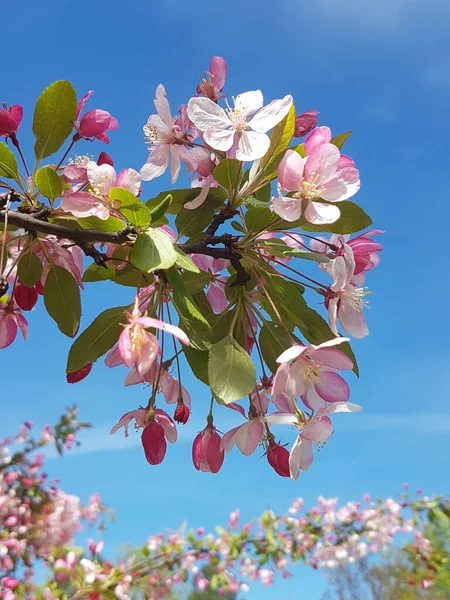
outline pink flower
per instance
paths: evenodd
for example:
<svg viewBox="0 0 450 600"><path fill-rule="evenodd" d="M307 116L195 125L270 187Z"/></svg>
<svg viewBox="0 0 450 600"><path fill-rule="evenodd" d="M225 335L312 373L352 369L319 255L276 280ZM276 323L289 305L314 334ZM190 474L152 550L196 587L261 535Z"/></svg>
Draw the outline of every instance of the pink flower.
<svg viewBox="0 0 450 600"><path fill-rule="evenodd" d="M77 132L74 137L76 140L81 138L88 139L95 138L109 145L110 141L106 131L118 129L118 122L109 112L98 109L88 111L78 122L79 116L87 101L94 92L90 90L81 100L78 105L76 110L75 117L77 121L75 125Z"/></svg>
<svg viewBox="0 0 450 600"><path fill-rule="evenodd" d="M159 352L159 344L156 336L145 329L150 328L155 328L175 336L185 345L190 345L188 337L180 328L151 317L142 316L136 304L132 313L127 313L128 323L125 327L120 335L118 345L118 351L124 364L130 368L133 364L139 376L149 371Z"/></svg>
<svg viewBox="0 0 450 600"><path fill-rule="evenodd" d="M16 134L18 130L23 117L23 110L21 105L16 104L7 109L7 105L4 103L2 105L3 107L0 111L0 137L4 136L7 138L16 139Z"/></svg>
<svg viewBox="0 0 450 600"><path fill-rule="evenodd" d="M295 121L295 126L294 137L302 137L306 135L312 131L316 126L318 122L318 117L319 111L315 110L308 110L301 114L296 116Z"/></svg>
<svg viewBox="0 0 450 600"><path fill-rule="evenodd" d="M174 421L175 421L182 424L186 424L189 418L190 414L190 409L181 401L182 402L178 402L177 407L174 414Z"/></svg>
<svg viewBox="0 0 450 600"><path fill-rule="evenodd" d="M147 461L152 465L156 465L161 463L165 457L167 446L163 427L154 421L149 423L143 430L141 439Z"/></svg>
<svg viewBox="0 0 450 600"><path fill-rule="evenodd" d="M223 96L222 91L225 84L227 69L227 65L225 59L219 56L216 56L211 59L209 69L205 76L197 87L197 94L201 94L207 97L217 103L219 99Z"/></svg>
<svg viewBox="0 0 450 600"><path fill-rule="evenodd" d="M291 222L299 219L303 213L307 221L316 224L328 224L337 221L341 215L338 207L331 204L313 201L316 197L331 202L337 202L351 198L360 188L359 173L351 160L341 154L337 147L323 139L332 138L329 128L319 127L310 135L305 143L307 158L303 158L293 150L288 150L282 160L278 168L278 179L282 188L291 193L290 197L284 196L273 199L273 211L283 219ZM326 130L330 133L326 135L322 130Z"/></svg>
<svg viewBox="0 0 450 600"><path fill-rule="evenodd" d="M191 139L181 125L187 120L183 116L172 118L169 104L166 95L165 87L159 83L156 92L154 103L158 114L150 116L143 130L149 144L150 150L146 165L142 167L140 172L142 179L146 181L151 180L163 174L168 167L170 158L170 170L172 183L176 182L180 169L180 160L184 160L190 153L185 146Z"/></svg>
<svg viewBox="0 0 450 600"><path fill-rule="evenodd" d="M279 356L276 362L281 363L274 377L272 389L272 400L279 409L288 412L294 411L291 399L300 396L305 405L310 409L316 411L325 407L327 402L344 402L348 401L350 394L349 386L342 377L334 371L339 370L349 370L353 368L353 362L347 355L332 346L347 342L348 338L339 337L317 345L294 345Z"/></svg>
<svg viewBox="0 0 450 600"><path fill-rule="evenodd" d="M15 341L18 327L20 330L25 341L28 335L28 324L26 319L17 308L14 308L9 305L0 305L0 350L9 346Z"/></svg>
<svg viewBox="0 0 450 600"><path fill-rule="evenodd" d="M226 278L219 276L221 272L230 266L229 260L225 259L216 259L207 255L194 254L190 255L193 261L200 270L210 273L211 279L207 291L207 297L213 310L218 313L222 312L228 305L228 300L225 293L225 288Z"/></svg>
<svg viewBox="0 0 450 600"><path fill-rule="evenodd" d="M49 235L45 238L43 238L39 241L47 248L45 253L37 243L33 245L32 250L35 254L40 259L43 264L43 270L40 283L44 286L50 268L49 255L53 263L69 271L74 277L81 288L84 289L84 285L82 280L83 264L83 252L78 246L74 245L72 241L55 237L57 236ZM36 284L36 288L39 294L38 284Z"/></svg>
<svg viewBox="0 0 450 600"><path fill-rule="evenodd" d="M261 90L255 90L238 95L234 101L234 109L230 108L226 111L219 106L209 98L196 97L189 100L187 112L189 117L197 129L203 132L204 141L212 148L224 152L230 150L236 142L237 145L235 155L237 159L245 162L255 160L263 157L269 149L270 141L267 132L280 122L288 113L293 103L292 96L288 95L280 100L276 100L263 108L263 96ZM250 115L254 116L249 120Z"/></svg>
<svg viewBox="0 0 450 600"><path fill-rule="evenodd" d="M278 444L272 439L269 444L269 446L266 455L269 465L275 470L277 474L283 477L290 477L289 460L289 453L287 449L279 444Z"/></svg>
<svg viewBox="0 0 450 600"><path fill-rule="evenodd" d="M194 440L192 450L192 456L194 467L198 470L205 472L217 473L220 469L224 460L224 452L221 448L221 438L214 426L208 425L203 431L198 434Z"/></svg>
<svg viewBox="0 0 450 600"><path fill-rule="evenodd" d="M88 161L84 167L80 166L70 165L64 169L64 176L69 182L79 184L72 190L63 192L63 197L60 206L63 211L69 212L74 216L79 218L91 216L96 216L103 220L108 219L114 206L108 195L113 186L126 189L138 197L141 190L141 177L134 169L124 169L117 175L113 167L105 161L101 166L93 161ZM91 192L79 191L86 183L90 184Z"/></svg>
<svg viewBox="0 0 450 600"><path fill-rule="evenodd" d="M355 264L352 249L348 247L345 256L339 256L332 261L332 266L328 269L329 274L333 277L334 282L330 287L330 291L325 303L328 310L330 327L334 334L338 336L337 325L338 318L344 330L350 335L356 338L362 338L368 335L369 331L362 310L369 303L364 299L367 294L367 288L361 287L357 287L358 280L364 280L363 272L356 276L353 274L355 270Z"/></svg>
<svg viewBox="0 0 450 600"><path fill-rule="evenodd" d="M194 147L189 153L185 160L188 166L188 170L198 174L198 178L191 183L191 188L201 188L198 196L192 200L184 204L184 209L193 210L199 207L206 201L210 188L216 188L220 186L212 174L217 162L213 153L208 149L201 147Z"/></svg>

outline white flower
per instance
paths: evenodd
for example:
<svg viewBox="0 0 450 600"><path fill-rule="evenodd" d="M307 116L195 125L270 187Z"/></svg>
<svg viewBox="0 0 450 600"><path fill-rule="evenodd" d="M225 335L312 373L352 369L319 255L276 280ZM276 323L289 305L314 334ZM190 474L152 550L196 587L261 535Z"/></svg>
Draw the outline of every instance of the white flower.
<svg viewBox="0 0 450 600"><path fill-rule="evenodd" d="M80 564L84 570L85 578L85 583L90 584L94 583L96 579L96 565L88 559L84 558L80 560Z"/></svg>
<svg viewBox="0 0 450 600"><path fill-rule="evenodd" d="M263 108L263 96L260 90L239 94L234 100L234 108L228 107L226 111L208 98L201 97L191 98L188 105L187 114L197 129L203 132L204 141L212 148L221 151L229 151L237 140L236 158L241 161L253 161L261 158L268 152L270 141L267 132L280 122L288 113L293 103L292 95L286 95L283 99L275 100ZM249 120L250 115L255 115Z"/></svg>

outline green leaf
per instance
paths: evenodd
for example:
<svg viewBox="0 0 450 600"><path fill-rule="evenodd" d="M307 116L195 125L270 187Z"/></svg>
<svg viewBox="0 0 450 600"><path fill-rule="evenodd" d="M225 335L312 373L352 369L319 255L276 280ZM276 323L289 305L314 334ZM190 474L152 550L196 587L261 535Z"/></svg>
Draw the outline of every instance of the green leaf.
<svg viewBox="0 0 450 600"><path fill-rule="evenodd" d="M194 294L203 290L205 286L209 284L211 280L211 274L203 271L199 271L199 274L187 271L184 271L181 275L183 282L188 293Z"/></svg>
<svg viewBox="0 0 450 600"><path fill-rule="evenodd" d="M43 268L40 260L32 251L28 251L19 258L17 273L20 282L27 287L33 287L41 278Z"/></svg>
<svg viewBox="0 0 450 600"><path fill-rule="evenodd" d="M302 158L306 158L306 152L304 143L302 143L292 148L291 149L299 154Z"/></svg>
<svg viewBox="0 0 450 600"><path fill-rule="evenodd" d="M45 166L38 170L35 177L35 182L38 189L41 194L52 201L61 196L62 192L62 185L61 180L57 173L49 166Z"/></svg>
<svg viewBox="0 0 450 600"><path fill-rule="evenodd" d="M303 321L304 315L308 313L309 308L303 297L304 288L300 285L286 280L283 277L275 275L267 275L265 278L265 288L273 304L276 308L280 316L283 323L292 328L301 324L305 325ZM261 294L261 303L274 322L279 322L278 317L273 307L264 294Z"/></svg>
<svg viewBox="0 0 450 600"><path fill-rule="evenodd" d="M140 270L147 273L157 269L169 269L176 261L178 256L175 250L171 239L164 231L150 228L139 236L130 252L129 261Z"/></svg>
<svg viewBox="0 0 450 600"><path fill-rule="evenodd" d="M46 278L44 290L44 301L46 309L49 314L56 322L60 331L69 337L74 337L78 331L81 314L81 309L80 290L78 285L72 274L67 270L58 266L52 265Z"/></svg>
<svg viewBox="0 0 450 600"><path fill-rule="evenodd" d="M35 109L32 128L36 139L34 148L36 157L38 162L42 159L52 155L60 148L72 131L75 120L75 114L77 103L76 93L74 88L69 81L61 80L53 83L42 92L38 99Z"/></svg>
<svg viewBox="0 0 450 600"><path fill-rule="evenodd" d="M272 131L270 135L270 144L269 149L265 156L261 159L260 165L264 170L264 176L263 181L269 181L275 178L277 169L291 140L295 130L295 108L293 104L288 114Z"/></svg>
<svg viewBox="0 0 450 600"><path fill-rule="evenodd" d="M308 222L303 218L296 222L297 226L305 231L314 232L326 232L340 234L348 234L358 232L372 225L372 220L359 205L349 201L343 201L335 204L340 210L341 214L340 218L334 223L325 225L315 225ZM288 228L292 228L292 222Z"/></svg>
<svg viewBox="0 0 450 600"><path fill-rule="evenodd" d="M66 372L73 372L89 364L94 362L108 351L117 341L123 329L122 325L127 323L127 319L125 312L128 307L124 306L109 308L96 317L89 327L79 336L72 346L69 353Z"/></svg>
<svg viewBox="0 0 450 600"><path fill-rule="evenodd" d="M214 395L227 404L241 399L250 393L254 388L256 384L256 371L252 359L230 334L210 349L210 353L208 365L208 377L211 389Z"/></svg>
<svg viewBox="0 0 450 600"><path fill-rule="evenodd" d="M206 200L201 206L194 210L190 210L182 208L177 214L175 222L179 235L182 236L192 237L201 232L209 225L215 212L215 208L213 204L210 203Z"/></svg>
<svg viewBox="0 0 450 600"><path fill-rule="evenodd" d="M115 202L120 203L118 211L128 222L137 227L147 227L150 223L151 219L149 210L141 201L128 190L116 187L109 190L109 198Z"/></svg>
<svg viewBox="0 0 450 600"><path fill-rule="evenodd" d="M261 330L259 338L259 342L263 358L266 364L273 374L279 366L276 360L285 350L292 346L293 342L293 337L282 325L271 322L265 322Z"/></svg>
<svg viewBox="0 0 450 600"><path fill-rule="evenodd" d="M277 238L258 240L258 245L263 246L269 254L279 257L291 256L295 258L310 260L317 262L327 263L331 260L325 255L295 248L288 246L284 240Z"/></svg>
<svg viewBox="0 0 450 600"><path fill-rule="evenodd" d="M209 355L208 351L201 351L194 348L190 346L183 346L183 351L186 357L188 363L191 368L194 375L201 381L207 385L209 385L208 374L208 361Z"/></svg>
<svg viewBox="0 0 450 600"><path fill-rule="evenodd" d="M308 342L317 345L336 337L323 317L309 306L307 311L302 313L302 319L298 326L302 334ZM346 342L339 345L337 349L345 353L354 363L353 371L359 378L359 369L357 360L349 343Z"/></svg>
<svg viewBox="0 0 450 600"><path fill-rule="evenodd" d="M2 142L0 142L0 176L16 180L18 180L18 167L16 159L14 155L10 149Z"/></svg>
<svg viewBox="0 0 450 600"><path fill-rule="evenodd" d="M83 282L113 281L116 284L135 288L149 285L154 282L153 276L148 274L143 273L135 268L131 265L127 265L120 269L115 269L109 265L106 268L92 263L84 272L82 278Z"/></svg>
<svg viewBox="0 0 450 600"><path fill-rule="evenodd" d="M255 191L254 195L256 199L262 202L267 203L270 201L272 193L271 190L271 185L269 181L267 184Z"/></svg>
<svg viewBox="0 0 450 600"><path fill-rule="evenodd" d="M252 206L245 214L245 223L248 231L254 233L259 232L263 232L264 230L269 228L269 226L274 219L274 214L268 207Z"/></svg>
<svg viewBox="0 0 450 600"><path fill-rule="evenodd" d="M121 230L125 228L125 223L120 219L116 217L111 216L105 220L100 219L95 216L86 217L77 219L76 222L84 229L94 229L98 231L109 232L116 232Z"/></svg>
<svg viewBox="0 0 450 600"><path fill-rule="evenodd" d="M340 150L341 150L343 146L347 139L351 136L352 132L351 131L347 131L340 134L332 138L330 143L334 145Z"/></svg>
<svg viewBox="0 0 450 600"><path fill-rule="evenodd" d="M225 158L215 168L213 172L214 177L218 183L224 187L228 192L229 196L233 197L235 192L237 189L242 178L242 166L239 160L231 158Z"/></svg>
<svg viewBox="0 0 450 600"><path fill-rule="evenodd" d="M187 271L194 273L200 273L200 270L190 257L183 252L183 251L176 247L174 247L175 251L177 255L176 262L175 264L179 267Z"/></svg>
<svg viewBox="0 0 450 600"><path fill-rule="evenodd" d="M151 222L157 221L165 215L169 208L172 202L172 194L168 194L159 204L150 210Z"/></svg>

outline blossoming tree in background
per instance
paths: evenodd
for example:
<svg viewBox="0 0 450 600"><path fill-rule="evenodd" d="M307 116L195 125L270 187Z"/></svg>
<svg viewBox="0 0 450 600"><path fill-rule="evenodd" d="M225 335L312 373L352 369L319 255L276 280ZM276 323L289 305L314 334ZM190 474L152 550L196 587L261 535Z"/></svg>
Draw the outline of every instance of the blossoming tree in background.
<svg viewBox="0 0 450 600"><path fill-rule="evenodd" d="M361 186L354 160L341 151L351 132L333 136L328 126L318 126L317 110L298 114L291 95L267 102L259 89L228 97L225 88L227 67L224 58L215 57L192 97L173 115L163 84L156 87L155 110L143 128L149 150L146 164L138 171L130 167L116 170L112 156L101 150L97 159L84 154L88 141L107 145L119 121L105 110L90 109L92 90L79 101L69 81L56 81L38 99L32 121L35 163L29 166L20 143L23 110L17 103L0 111L0 203L0 221L3 225L0 260L0 349L15 343L18 329L26 339L29 323L24 315L41 302L63 335L75 339L67 360L67 381L73 384L88 376L95 362L105 355L106 367L127 366L125 385L145 384L141 409L130 407L111 432L132 423L142 430L142 444L149 464L162 463L169 443L177 441L177 425L187 423L192 397L181 381L186 367L211 390L198 399L197 411L204 410L206 426L193 441L192 455L195 469L216 473L234 446L246 456L263 446L269 465L281 476L295 479L313 463L313 444L325 444L333 431L332 414L359 411L361 406L349 402L351 388L339 372L359 370L349 339L367 337L365 276L379 262L378 230L365 231L373 221L353 199ZM129 305L107 307L79 334L81 314L80 292L86 283L105 281L129 288ZM165 191L148 200L142 184L169 171L174 184L182 168L190 174L190 187ZM242 414L242 424L221 437L214 425L214 414L229 407ZM271 433L273 424L286 424L297 435L290 451ZM316 303L325 307L323 314L315 309ZM69 139L62 156L56 155Z"/></svg>
<svg viewBox="0 0 450 600"><path fill-rule="evenodd" d="M449 529L450 505L445 498L427 497L411 500L406 492L397 500L392 498L372 500L367 494L362 501L338 505L338 499L319 497L317 505L304 511L302 498L295 499L285 515L278 516L269 509L253 522L241 523L239 510L232 511L226 527L217 527L215 533L207 533L202 527L194 531L183 528L150 536L141 547L128 552L124 558L116 562L110 560L112 549L105 548L100 533L90 533L82 546L74 546L75 534L87 526L100 525L99 532L104 528L101 519L107 509L97 494L92 496L87 507L82 507L78 497L64 493L58 486L58 480L49 480L44 470L44 455L37 453L54 441L60 453L76 444L76 433L87 425L78 422L76 408L71 408L55 427L46 426L39 437L34 437L32 422L25 423L14 437L0 440L0 599L5 600L69 600L84 599L95 600L143 598L155 599L177 597L177 590L196 589L195 597L202 597L201 592L228 597L247 590L253 584L271 585L291 575L293 563L300 562L315 569L342 570L375 554L378 559L398 541L408 565L402 583L423 598L441 597L426 594L436 581L436 591L448 570L443 549L428 539L429 523L438 524L440 530Z"/></svg>

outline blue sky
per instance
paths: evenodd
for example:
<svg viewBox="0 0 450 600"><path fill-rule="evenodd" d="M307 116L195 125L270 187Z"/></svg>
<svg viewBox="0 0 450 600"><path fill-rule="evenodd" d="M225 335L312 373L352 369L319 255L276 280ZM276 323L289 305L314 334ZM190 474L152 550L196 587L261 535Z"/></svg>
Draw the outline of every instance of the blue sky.
<svg viewBox="0 0 450 600"><path fill-rule="evenodd" d="M321 124L329 125L335 133L352 129L354 133L346 148L361 170L362 188L356 199L372 216L376 227L386 231L381 265L366 278L373 293L367 318L372 333L367 339L353 343L361 368L361 380L352 379L352 400L364 406L360 415L336 415L335 433L310 470L295 483L277 477L258 454L246 459L235 451L228 455L219 476L195 472L190 459L190 441L201 427L209 398L206 388L186 375L183 382L193 397L194 413L161 467L150 467L145 461L136 435L124 440L120 433L110 438L107 431L120 415L146 399L142 388L123 388L124 369L108 370L99 362L88 379L72 387L65 383L65 362L71 340L62 337L40 307L29 316L30 336L26 343L20 340L2 353L3 434L9 434L22 420L31 419L40 425L55 421L65 404L78 403L83 417L97 426L85 435L83 448L66 459L49 461L50 474L60 474L65 489L84 498L98 490L119 516L104 537L113 555L124 541L137 543L165 527L175 528L184 521L208 527L227 520L228 512L240 506L244 519L260 514L269 505L278 512L286 509L294 497L303 496L309 506L319 494L339 496L343 500L362 498L364 491L376 496L396 494L405 480L429 493L448 493L448 465L450 428L446 305L448 301L447 227L450 217L448 153L450 82L449 4L443 0L412 1L388 0L244 1L217 2L137 0L125 4L116 0L93 0L88 6L72 1L49 0L20 7L11 2L1 10L13 45L2 77L0 101L25 105L23 142L30 151L32 139L24 130L30 127L34 101L43 88L56 79L71 79L80 97L90 89L96 90L89 106L107 109L119 120L120 130L112 132L109 150L119 168L143 166L148 153L140 131L152 109L157 83L165 84L173 111L192 94L212 55L224 55L229 67L226 91L231 95L260 87L268 101L292 92L298 112L314 108L320 111ZM253 588L246 597L318 600L324 587L322 575L300 567L293 578L273 589ZM88 286L84 295L84 327L104 308L128 302L130 291L101 283ZM143 196L150 197L171 186L166 176L145 186ZM225 431L233 422L226 410L217 415L218 426ZM106 147L86 144L85 151L96 155Z"/></svg>

